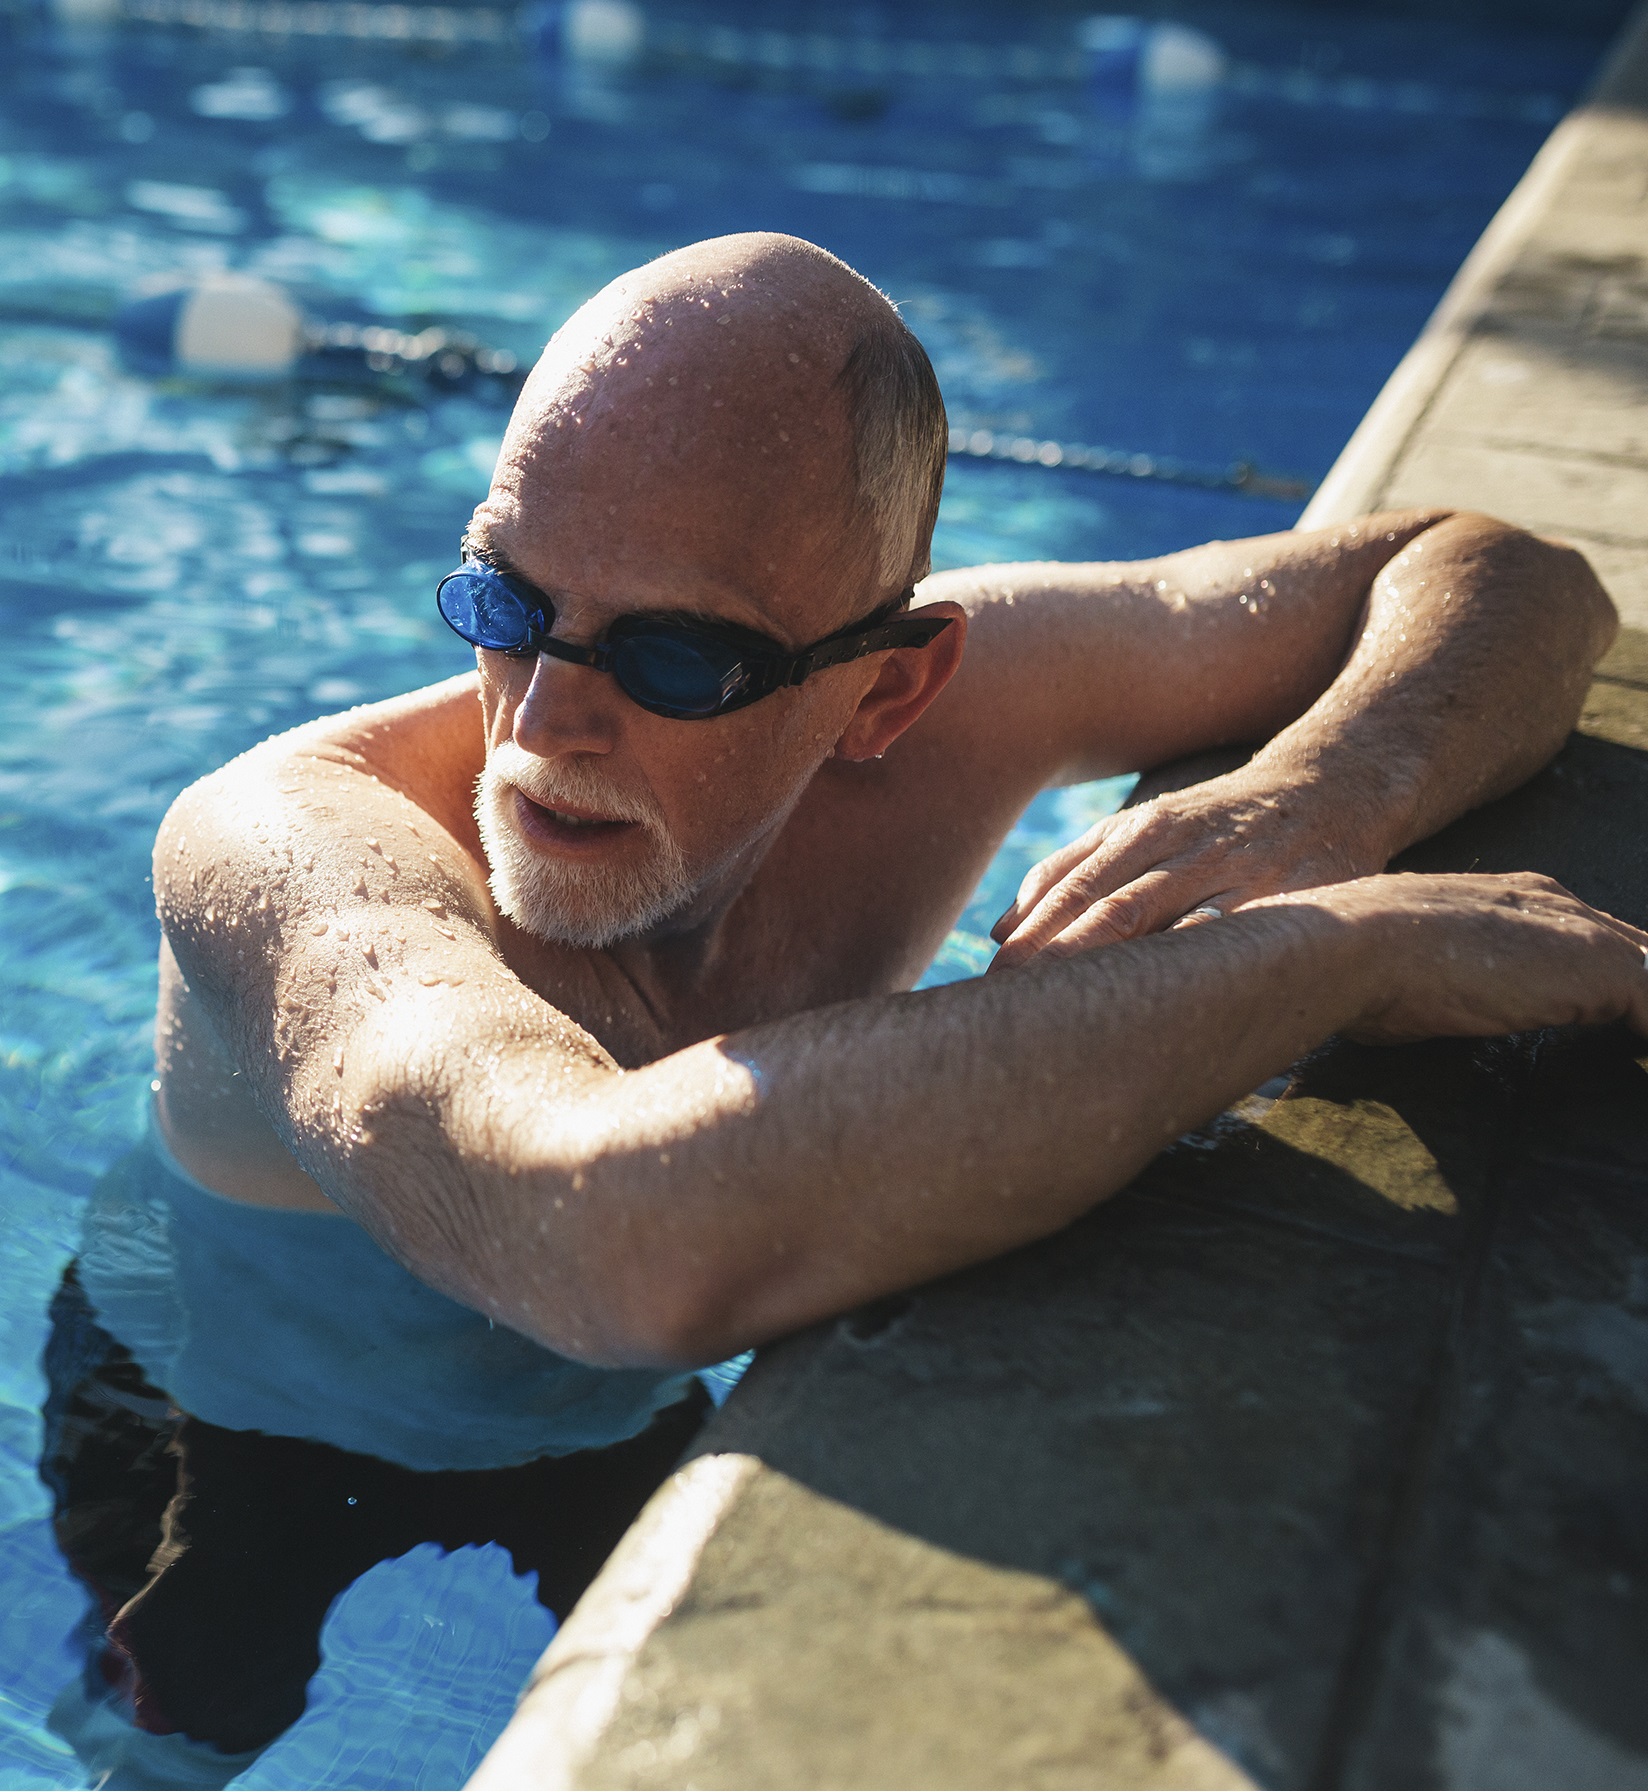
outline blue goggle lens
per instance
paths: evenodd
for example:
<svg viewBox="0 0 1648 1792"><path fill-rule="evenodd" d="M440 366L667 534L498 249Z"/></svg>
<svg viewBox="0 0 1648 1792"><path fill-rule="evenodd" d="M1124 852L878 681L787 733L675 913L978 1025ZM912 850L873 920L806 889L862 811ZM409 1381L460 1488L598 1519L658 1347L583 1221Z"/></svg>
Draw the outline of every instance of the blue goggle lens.
<svg viewBox="0 0 1648 1792"><path fill-rule="evenodd" d="M644 706L684 718L706 718L719 713L748 679L742 660L734 649L708 639L692 639L663 629L627 635L612 642L612 670L622 690Z"/></svg>
<svg viewBox="0 0 1648 1792"><path fill-rule="evenodd" d="M442 618L466 641L488 650L517 654L527 649L535 629L543 630L542 614L526 605L496 574L456 571L443 580L436 596Z"/></svg>

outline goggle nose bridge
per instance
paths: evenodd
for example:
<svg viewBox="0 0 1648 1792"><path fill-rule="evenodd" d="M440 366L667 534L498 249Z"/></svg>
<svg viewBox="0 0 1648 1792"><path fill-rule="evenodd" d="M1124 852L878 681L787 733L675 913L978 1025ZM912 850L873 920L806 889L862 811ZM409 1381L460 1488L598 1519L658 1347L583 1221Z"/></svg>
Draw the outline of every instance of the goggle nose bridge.
<svg viewBox="0 0 1648 1792"><path fill-rule="evenodd" d="M520 651L522 656L542 654L568 663L589 667L601 672L609 671L612 652L611 644L603 641L586 648L557 640L540 627L532 627L527 641Z"/></svg>

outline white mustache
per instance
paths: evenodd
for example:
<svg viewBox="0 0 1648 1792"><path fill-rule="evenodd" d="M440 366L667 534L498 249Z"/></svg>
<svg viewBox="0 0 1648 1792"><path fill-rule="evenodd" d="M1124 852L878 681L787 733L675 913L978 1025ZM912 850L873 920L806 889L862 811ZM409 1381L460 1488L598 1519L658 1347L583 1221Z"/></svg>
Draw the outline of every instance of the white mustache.
<svg viewBox="0 0 1648 1792"><path fill-rule="evenodd" d="M511 784L539 806L554 810L582 811L616 821L635 823L660 832L665 830L661 810L650 794L619 790L582 763L571 761L551 762L530 754L511 741L492 748L482 781Z"/></svg>

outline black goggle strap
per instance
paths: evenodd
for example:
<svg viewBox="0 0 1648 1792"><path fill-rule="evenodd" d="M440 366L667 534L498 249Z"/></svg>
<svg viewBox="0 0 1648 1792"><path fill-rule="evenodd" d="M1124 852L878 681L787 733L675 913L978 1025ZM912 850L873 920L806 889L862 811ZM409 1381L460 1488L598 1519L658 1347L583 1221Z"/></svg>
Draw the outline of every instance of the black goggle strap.
<svg viewBox="0 0 1648 1792"><path fill-rule="evenodd" d="M899 611L912 594L906 592L865 622L833 635L795 656L786 669L782 682L798 685L816 671L889 649L925 647L949 626L952 618L925 619L894 614L882 621L888 610Z"/></svg>

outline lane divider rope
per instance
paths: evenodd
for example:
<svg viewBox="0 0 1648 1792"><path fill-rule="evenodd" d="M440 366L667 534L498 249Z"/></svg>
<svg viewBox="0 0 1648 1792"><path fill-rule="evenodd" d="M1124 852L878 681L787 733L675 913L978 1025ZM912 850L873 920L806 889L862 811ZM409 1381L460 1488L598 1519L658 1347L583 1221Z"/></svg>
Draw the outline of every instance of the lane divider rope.
<svg viewBox="0 0 1648 1792"><path fill-rule="evenodd" d="M848 37L642 18L638 13L635 44L654 56L736 69L870 77L943 77L982 81L1081 82L1090 72L1090 58L1079 48ZM402 3L398 0L120 0L114 14L132 22L272 35L450 44L508 44L538 38L555 23L555 9L538 3L511 9ZM1356 110L1552 123L1567 109L1560 96L1447 87L1416 80L1391 81L1229 62L1216 83L1243 97Z"/></svg>
<svg viewBox="0 0 1648 1792"><path fill-rule="evenodd" d="M1251 496L1296 501L1307 499L1314 488L1307 480L1265 472L1244 461L1218 467L1185 461L1175 457L1133 452L1077 442L1064 442L959 426L950 430L949 455L1052 469L1062 468L1213 490L1227 490Z"/></svg>

